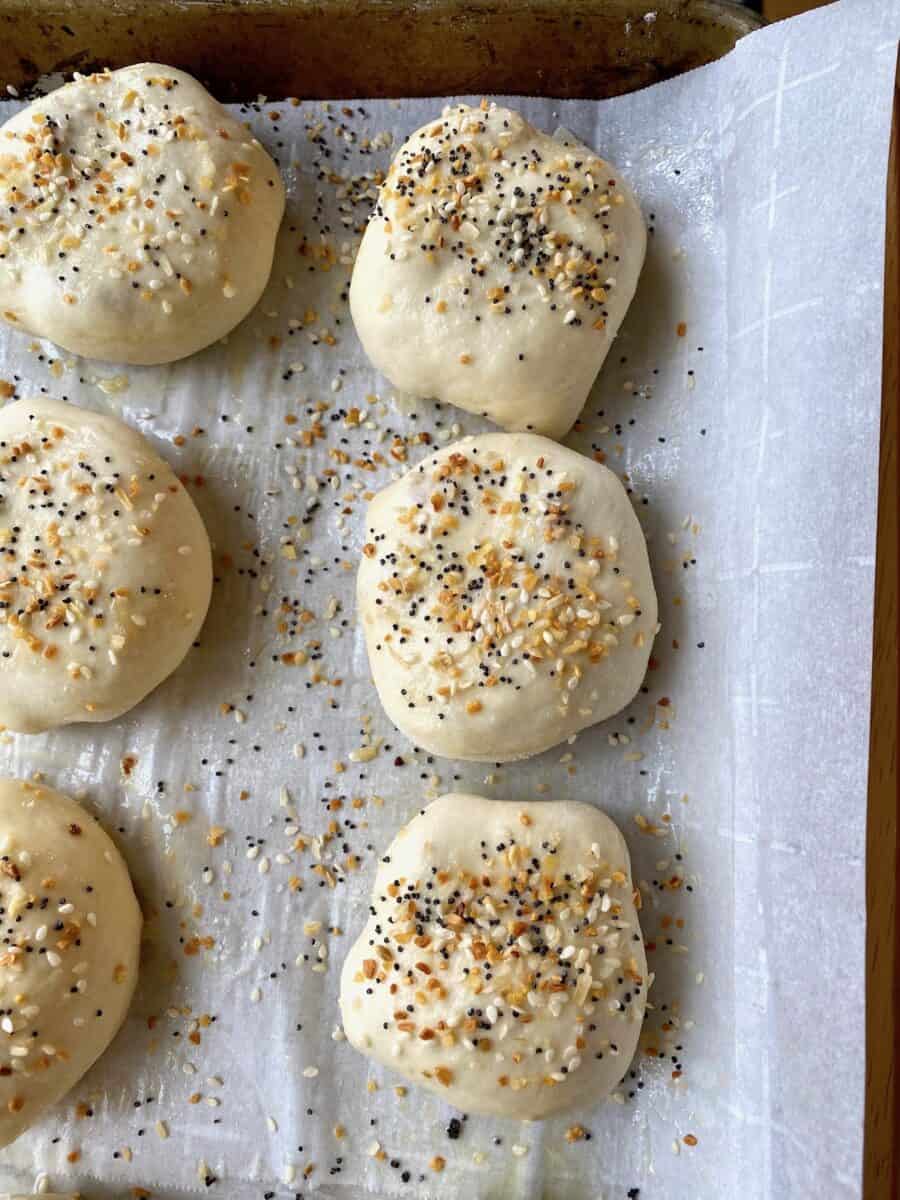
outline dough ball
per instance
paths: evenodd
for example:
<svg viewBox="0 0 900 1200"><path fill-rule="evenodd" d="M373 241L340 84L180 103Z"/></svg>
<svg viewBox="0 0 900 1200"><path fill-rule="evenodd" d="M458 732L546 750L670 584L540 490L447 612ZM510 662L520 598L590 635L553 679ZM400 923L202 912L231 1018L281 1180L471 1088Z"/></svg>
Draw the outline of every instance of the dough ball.
<svg viewBox="0 0 900 1200"><path fill-rule="evenodd" d="M345 1033L354 1047L463 1110L524 1119L541 1118L574 1105L596 1102L608 1095L626 1073L638 1041L650 982L634 900L627 846L615 824L598 809L577 802L500 802L471 795L449 794L434 802L400 831L378 866L367 924L348 955L342 971L340 1002Z"/></svg>
<svg viewBox="0 0 900 1200"><path fill-rule="evenodd" d="M102 827L74 801L49 788L8 778L0 781L0 926L0 1147L11 1143L72 1088L107 1047L125 1018L137 978L142 918L124 860Z"/></svg>
<svg viewBox="0 0 900 1200"><path fill-rule="evenodd" d="M401 148L388 172L356 259L350 291L351 311L358 335L371 361L395 386L415 395L432 397L485 416L504 428L562 437L574 423L631 302L644 258L647 237L639 207L617 169L583 146L562 143L537 130L514 111L493 105L486 110L457 104L414 134Z"/></svg>
<svg viewBox="0 0 900 1200"><path fill-rule="evenodd" d="M488 434L465 439L430 456L376 496L368 510L366 536L358 577L358 603L374 681L389 718L413 741L430 752L450 758L498 762L530 757L619 712L636 694L645 673L657 625L657 604L642 530L621 483L610 470L557 443L528 434Z"/></svg>
<svg viewBox="0 0 900 1200"><path fill-rule="evenodd" d="M142 64L80 77L17 113L0 129L0 202L4 215L0 244L0 313L15 327L52 340L78 355L124 363L147 364L170 362L200 350L230 332L254 307L269 278L278 227L284 210L284 191L277 167L261 145L191 76L161 64Z"/></svg>
<svg viewBox="0 0 900 1200"><path fill-rule="evenodd" d="M54 400L24 400L0 409L0 726L29 734L73 722L110 720L130 709L179 666L203 623L212 590L211 550L203 523L189 495L168 466L141 435L118 420Z"/></svg>

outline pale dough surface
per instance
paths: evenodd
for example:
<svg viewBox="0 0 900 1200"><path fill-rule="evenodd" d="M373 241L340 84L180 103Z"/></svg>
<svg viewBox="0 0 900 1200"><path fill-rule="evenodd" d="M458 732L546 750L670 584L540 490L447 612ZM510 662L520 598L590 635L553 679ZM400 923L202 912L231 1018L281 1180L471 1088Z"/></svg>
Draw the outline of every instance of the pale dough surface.
<svg viewBox="0 0 900 1200"><path fill-rule="evenodd" d="M622 484L608 468L554 442L534 435L497 433L471 437L432 454L378 494L370 504L358 577L357 602L375 685L388 717L416 744L445 757L481 761L510 761L539 753L621 710L634 697L644 677L657 625L657 604L643 532Z"/></svg>
<svg viewBox="0 0 900 1200"><path fill-rule="evenodd" d="M355 326L370 360L397 387L414 395L432 397L485 416L505 428L562 437L576 420L632 300L645 254L646 233L639 206L618 170L578 143L567 146L534 128L517 112L493 105L486 110L456 105L412 135L394 159L363 238L352 276L350 303Z"/></svg>
<svg viewBox="0 0 900 1200"><path fill-rule="evenodd" d="M110 720L134 706L180 664L203 623L211 595L212 569L209 541L200 515L180 481L140 433L114 418L47 398L19 401L0 410L0 726L29 734L73 722Z"/></svg>
<svg viewBox="0 0 900 1200"><path fill-rule="evenodd" d="M8 1145L70 1090L106 1048L125 1017L137 980L142 919L124 859L100 825L78 803L47 787L10 779L0 780L0 906L2 910L2 952L0 962L0 1146Z"/></svg>
<svg viewBox="0 0 900 1200"><path fill-rule="evenodd" d="M276 236L284 208L284 189L277 167L261 145L191 75L152 62L81 77L22 109L0 129L0 314L15 327L52 340L72 352L93 358L136 364L164 363L189 355L227 334L256 304L269 278Z"/></svg>
<svg viewBox="0 0 900 1200"><path fill-rule="evenodd" d="M650 982L632 890L629 853L620 832L608 816L588 805L568 801L504 802L452 793L432 803L399 832L379 864L371 899L371 915L343 965L340 999L344 1031L354 1047L465 1111L534 1120L576 1105L597 1102L609 1094L626 1073L638 1041Z"/></svg>

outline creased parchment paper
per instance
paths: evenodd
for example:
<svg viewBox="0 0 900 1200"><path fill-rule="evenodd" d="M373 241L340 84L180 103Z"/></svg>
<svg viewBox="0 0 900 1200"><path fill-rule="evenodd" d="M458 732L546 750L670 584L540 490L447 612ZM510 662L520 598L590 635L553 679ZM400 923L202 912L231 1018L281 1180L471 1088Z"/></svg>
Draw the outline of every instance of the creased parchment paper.
<svg viewBox="0 0 900 1200"><path fill-rule="evenodd" d="M365 504L361 495L427 452L417 434L441 441L485 427L474 417L397 397L363 360L345 303L350 264L378 171L407 134L439 111L443 101L262 105L245 116L282 164L291 195L272 282L255 315L224 343L170 368L126 369L80 361L2 328L2 374L23 397L41 390L121 416L145 431L187 477L214 539L218 584L201 642L175 676L124 720L0 743L3 772L44 777L97 810L127 855L148 917L142 982L124 1032L67 1101L1 1156L0 1183L20 1191L44 1170L55 1186L97 1196L206 1194L234 1199L301 1193L536 1198L683 1200L859 1196L863 1106L865 797L880 367L885 170L900 4L846 4L749 36L721 63L610 103L517 101L540 127L569 129L627 172L653 231L639 293L570 444L588 453L600 448L628 484L649 539L663 622L645 689L626 713L530 763L495 770L426 759L389 727L378 706L354 618L353 585ZM362 922L377 855L425 798L453 788L503 798L568 796L602 805L623 827L631 847L655 983L641 1051L613 1102L536 1126L470 1118L455 1141L444 1132L452 1111L365 1061L340 1040L336 990L342 956ZM308 663L288 667L280 656L301 650ZM591 1139L566 1141L576 1123Z"/></svg>

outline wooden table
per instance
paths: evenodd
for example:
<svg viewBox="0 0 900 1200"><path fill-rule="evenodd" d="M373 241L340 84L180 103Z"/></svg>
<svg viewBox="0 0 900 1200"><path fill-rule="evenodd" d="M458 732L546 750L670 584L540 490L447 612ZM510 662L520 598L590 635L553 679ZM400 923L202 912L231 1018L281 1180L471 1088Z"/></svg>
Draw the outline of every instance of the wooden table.
<svg viewBox="0 0 900 1200"><path fill-rule="evenodd" d="M822 7L832 0L763 0L762 9L764 17L769 21L778 20L793 16L817 7Z"/></svg>
<svg viewBox="0 0 900 1200"><path fill-rule="evenodd" d="M896 1013L900 1002L900 957L896 916L900 873L897 812L898 790L898 709L900 702L898 679L898 632L900 625L898 602L900 479L898 448L900 424L900 88L895 88L893 125L888 176L888 204L885 282L884 341L872 703L867 834L867 1009L865 1170L865 1200L887 1200L900 1192L896 1138L898 1126L897 1064L900 1060L900 1022Z"/></svg>

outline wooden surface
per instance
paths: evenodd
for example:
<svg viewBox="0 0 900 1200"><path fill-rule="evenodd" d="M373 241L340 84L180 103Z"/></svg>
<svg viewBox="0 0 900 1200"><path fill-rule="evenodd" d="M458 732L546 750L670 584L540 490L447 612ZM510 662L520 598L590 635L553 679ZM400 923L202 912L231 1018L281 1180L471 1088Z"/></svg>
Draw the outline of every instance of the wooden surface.
<svg viewBox="0 0 900 1200"><path fill-rule="evenodd" d="M831 0L763 0L762 9L764 17L769 21L774 21L790 17L831 2Z"/></svg>
<svg viewBox="0 0 900 1200"><path fill-rule="evenodd" d="M885 273L884 342L872 706L867 837L867 1025L865 1153L864 1160L865 1200L891 1200L900 1193L900 1169L896 1142L900 1119L897 1090L897 1065L900 1060L900 956L897 921L900 850L898 846L898 712L900 708L900 684L898 680L898 641L900 637L900 610L898 606L900 478L898 447L900 424L900 88L895 86L894 115L888 175L887 227Z"/></svg>

